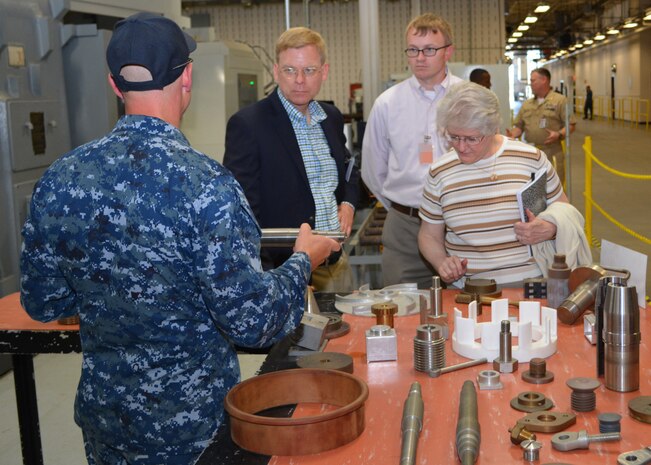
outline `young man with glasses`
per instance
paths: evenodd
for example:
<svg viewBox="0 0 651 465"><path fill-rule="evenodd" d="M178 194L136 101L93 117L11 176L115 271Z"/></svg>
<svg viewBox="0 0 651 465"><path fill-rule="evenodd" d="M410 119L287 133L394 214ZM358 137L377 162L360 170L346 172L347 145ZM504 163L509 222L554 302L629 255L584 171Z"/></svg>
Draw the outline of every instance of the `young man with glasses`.
<svg viewBox="0 0 651 465"><path fill-rule="evenodd" d="M365 132L362 151L362 177L368 188L388 210L382 234L383 252L382 259L384 285L411 282L429 285L434 270L418 251L417 237L420 226L418 210L421 203L423 186L431 163L446 152L446 141L438 136L436 128L436 106L451 85L462 80L449 73L446 66L454 50L452 32L449 24L443 18L431 13L426 13L413 19L406 28L406 44L405 53L413 76L387 90L377 98L371 111Z"/></svg>
<svg viewBox="0 0 651 465"><path fill-rule="evenodd" d="M231 170L242 186L261 228L296 228L303 223L309 223L316 230L343 231L347 236L351 232L358 191L359 174L355 167L349 167L352 158L345 146L342 115L334 106L314 101L328 75L329 65L326 61L326 45L320 34L307 28L299 27L289 29L280 36L276 44L276 62L274 66L274 77L278 87L269 96L232 116L227 124L224 165ZM330 256L326 264L313 272L311 281L317 290L348 291L352 283L352 274L345 255L339 252ZM264 267L271 268L281 265L291 254L291 249L275 249L263 250Z"/></svg>

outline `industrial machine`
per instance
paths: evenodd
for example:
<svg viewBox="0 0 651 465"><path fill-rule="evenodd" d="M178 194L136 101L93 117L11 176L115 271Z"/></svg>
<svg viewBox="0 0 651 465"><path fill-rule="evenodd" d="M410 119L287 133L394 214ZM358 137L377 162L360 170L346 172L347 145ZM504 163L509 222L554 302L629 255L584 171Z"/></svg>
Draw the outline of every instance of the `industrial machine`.
<svg viewBox="0 0 651 465"><path fill-rule="evenodd" d="M4 224L0 231L0 296L16 291L19 283L19 264L20 232L28 210L28 202L35 184L46 168L61 154L70 149L70 139L61 47L62 25L50 7L40 6L35 2L22 2L1 0L0 6L0 106L0 216Z"/></svg>
<svg viewBox="0 0 651 465"><path fill-rule="evenodd" d="M193 60L193 85L192 96L193 102L184 115L180 128L194 148L221 162L224 154L226 125L229 118L240 109L257 101L263 97L263 65L247 44L229 41L213 41L209 42L198 42L196 51L192 53Z"/></svg>

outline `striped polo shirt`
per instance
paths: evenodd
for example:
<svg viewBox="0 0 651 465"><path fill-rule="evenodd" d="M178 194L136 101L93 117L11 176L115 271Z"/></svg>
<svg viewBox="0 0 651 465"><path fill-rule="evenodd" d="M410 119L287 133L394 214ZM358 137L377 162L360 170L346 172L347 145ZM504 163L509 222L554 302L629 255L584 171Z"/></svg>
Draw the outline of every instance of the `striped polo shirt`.
<svg viewBox="0 0 651 465"><path fill-rule="evenodd" d="M448 254L468 259L466 278L470 277L495 279L498 284L516 282L528 278L540 276L541 272L529 252L529 247L516 240L513 225L520 220L516 195L517 191L531 179L531 174L545 168L547 172L547 205L557 200L562 193L559 178L544 153L532 146L503 137L502 146L494 155L471 164L463 164L453 150L431 166L424 189L420 215L423 221L445 225L445 248Z"/></svg>
<svg viewBox="0 0 651 465"><path fill-rule="evenodd" d="M340 231L340 226L335 191L338 185L338 175L336 163L331 154L330 148L320 123L328 117L322 107L315 101L311 101L308 106L310 117L309 124L306 116L292 105L278 88L278 95L289 117L296 136L303 160L316 209L315 222L315 229L325 231Z"/></svg>

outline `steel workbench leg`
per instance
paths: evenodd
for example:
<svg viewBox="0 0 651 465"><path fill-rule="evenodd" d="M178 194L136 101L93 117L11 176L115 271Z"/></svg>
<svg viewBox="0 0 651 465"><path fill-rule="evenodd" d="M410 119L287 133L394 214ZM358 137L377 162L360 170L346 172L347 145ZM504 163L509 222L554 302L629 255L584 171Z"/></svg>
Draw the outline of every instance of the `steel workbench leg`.
<svg viewBox="0 0 651 465"><path fill-rule="evenodd" d="M17 407L20 432L23 461L23 465L43 465L43 460L35 382L34 377L34 368L31 354L12 354Z"/></svg>

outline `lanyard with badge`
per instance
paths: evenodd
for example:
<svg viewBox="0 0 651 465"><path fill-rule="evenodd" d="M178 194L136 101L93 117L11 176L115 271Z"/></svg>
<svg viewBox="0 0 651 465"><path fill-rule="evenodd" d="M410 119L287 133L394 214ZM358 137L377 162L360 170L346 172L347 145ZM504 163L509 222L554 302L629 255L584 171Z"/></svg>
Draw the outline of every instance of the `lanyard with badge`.
<svg viewBox="0 0 651 465"><path fill-rule="evenodd" d="M419 158L420 164L432 164L433 160L433 147L431 137L430 135L426 134L423 140L419 145Z"/></svg>
<svg viewBox="0 0 651 465"><path fill-rule="evenodd" d="M429 133L430 129L429 113L436 101L432 100L427 111L427 116L425 128L425 133L422 142L418 145L419 153L419 161L421 165L429 165L433 163L434 159L434 148L432 139Z"/></svg>

